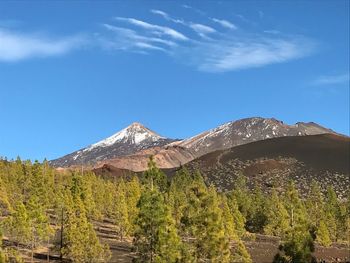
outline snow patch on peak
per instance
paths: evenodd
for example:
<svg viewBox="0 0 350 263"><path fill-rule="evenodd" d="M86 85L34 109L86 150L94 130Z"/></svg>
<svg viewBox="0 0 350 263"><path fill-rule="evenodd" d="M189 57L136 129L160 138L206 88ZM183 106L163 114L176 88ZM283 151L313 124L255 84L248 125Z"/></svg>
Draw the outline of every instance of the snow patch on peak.
<svg viewBox="0 0 350 263"><path fill-rule="evenodd" d="M105 147L110 146L118 142L127 142L131 144L139 144L146 140L149 140L155 142L161 139L166 139L145 127L141 124L137 122L135 122L130 125L122 130L107 138L103 140L91 145L83 151L90 151L95 148L100 147Z"/></svg>

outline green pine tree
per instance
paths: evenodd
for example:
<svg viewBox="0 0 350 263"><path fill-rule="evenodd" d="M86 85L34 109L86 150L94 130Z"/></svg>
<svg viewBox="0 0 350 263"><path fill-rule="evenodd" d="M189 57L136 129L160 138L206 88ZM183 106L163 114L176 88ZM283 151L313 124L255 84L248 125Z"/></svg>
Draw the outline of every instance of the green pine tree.
<svg viewBox="0 0 350 263"><path fill-rule="evenodd" d="M178 170L173 178L172 178L168 193L167 200L171 208L172 215L175 220L176 226L179 229L181 229L181 219L183 215L184 210L187 204L187 195L189 186L193 179L186 168L182 167L179 171Z"/></svg>
<svg viewBox="0 0 350 263"><path fill-rule="evenodd" d="M137 205L139 201L141 194L141 185L139 180L138 177L134 176L131 180L126 183L126 200L128 211L128 220L130 224L130 230L129 228L130 233L134 233L134 223L138 214L138 209Z"/></svg>
<svg viewBox="0 0 350 263"><path fill-rule="evenodd" d="M128 205L126 199L126 186L124 180L121 180L117 186L115 198L114 203L114 213L112 213L112 217L114 220L116 226L117 232L119 235L121 240L128 234L130 229L130 225L128 213Z"/></svg>
<svg viewBox="0 0 350 263"><path fill-rule="evenodd" d="M235 228L236 232L240 238L244 236L246 233L245 225L246 221L245 217L242 214L239 209L239 207L237 201L233 192L231 192L228 196L228 204L230 208L231 213L234 219L235 224Z"/></svg>
<svg viewBox="0 0 350 263"><path fill-rule="evenodd" d="M153 158L154 157L150 157L148 164L148 169L144 172L143 176L146 184L150 189L157 188L162 192L165 192L168 188L168 182L166 176L157 166Z"/></svg>
<svg viewBox="0 0 350 263"><path fill-rule="evenodd" d="M282 242L279 249L281 251L275 255L274 262L277 263L287 262L296 263L312 263L316 262L312 254L314 251L314 238L310 232L310 227L308 223L306 209L304 204L302 200L300 199L299 194L293 182L291 182L288 187L285 196L284 201L286 209L289 215L289 225L288 229L284 234Z"/></svg>
<svg viewBox="0 0 350 263"><path fill-rule="evenodd" d="M326 224L332 241L337 242L341 233L340 229L342 228L340 224L341 212L339 204L339 201L336 193L332 187L328 187L325 198L325 222Z"/></svg>
<svg viewBox="0 0 350 263"><path fill-rule="evenodd" d="M269 235L271 235L283 237L285 232L288 231L289 227L290 220L289 215L283 203L277 193L275 189L273 189L271 193L271 196L269 202L267 213L267 223L265 227L264 228L264 232Z"/></svg>
<svg viewBox="0 0 350 263"><path fill-rule="evenodd" d="M187 233L186 237L193 237L194 257L198 262L229 262L230 258L230 254L229 239L225 232L221 209L219 207L219 201L214 187L210 187L209 191L200 181L194 181L191 187L191 191L189 193L189 200L182 219L183 229L184 227L183 233Z"/></svg>
<svg viewBox="0 0 350 263"><path fill-rule="evenodd" d="M92 224L88 220L85 205L82 199L83 193L79 187L79 184L77 180L73 180L70 190L66 194L64 210L64 224L62 230L62 236L63 246L61 249L62 255L66 258L78 263L85 263L106 262L110 256L110 252L108 246L100 244Z"/></svg>
<svg viewBox="0 0 350 263"><path fill-rule="evenodd" d="M329 233L327 226L324 222L325 221L321 220L317 229L316 236L316 241L323 246L327 246L326 247L330 246L332 242L331 241Z"/></svg>
<svg viewBox="0 0 350 263"><path fill-rule="evenodd" d="M49 219L45 211L43 206L40 202L38 196L32 196L29 200L27 206L28 215L31 229L31 255L33 260L33 251L36 246L45 242L45 244L49 240L51 235L53 234L53 230L50 225Z"/></svg>
<svg viewBox="0 0 350 263"><path fill-rule="evenodd" d="M15 206L14 210L10 216L6 219L4 224L5 226L6 232L7 232L9 236L11 236L13 240L17 242L17 244L21 243L24 244L28 244L31 242L32 238L32 231L30 219L28 212L25 206L22 202L20 202Z"/></svg>
<svg viewBox="0 0 350 263"><path fill-rule="evenodd" d="M180 258L181 241L177 234L174 222L170 214L169 208L165 205L164 198L157 188L146 190L142 193L138 205L139 213L135 221L134 246L138 256L135 262L178 262Z"/></svg>

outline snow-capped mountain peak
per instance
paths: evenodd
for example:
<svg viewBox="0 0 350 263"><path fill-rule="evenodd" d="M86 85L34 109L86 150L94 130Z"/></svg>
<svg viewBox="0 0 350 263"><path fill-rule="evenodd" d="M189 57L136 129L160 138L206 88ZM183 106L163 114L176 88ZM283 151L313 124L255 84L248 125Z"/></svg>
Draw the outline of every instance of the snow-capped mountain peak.
<svg viewBox="0 0 350 263"><path fill-rule="evenodd" d="M139 144L146 140L149 140L154 142L165 138L161 136L152 131L141 124L137 122L135 122L130 125L122 130L103 140L91 145L91 146L86 149L86 150L90 150L97 147L105 147L110 146L118 142L122 142L134 144Z"/></svg>
<svg viewBox="0 0 350 263"><path fill-rule="evenodd" d="M135 122L132 124L107 138L89 146L57 159L50 161L52 165L60 167L90 163L96 163L96 162L121 156L124 156L136 153L136 152L157 146L162 146L170 143L176 141L176 140L163 137L139 123Z"/></svg>

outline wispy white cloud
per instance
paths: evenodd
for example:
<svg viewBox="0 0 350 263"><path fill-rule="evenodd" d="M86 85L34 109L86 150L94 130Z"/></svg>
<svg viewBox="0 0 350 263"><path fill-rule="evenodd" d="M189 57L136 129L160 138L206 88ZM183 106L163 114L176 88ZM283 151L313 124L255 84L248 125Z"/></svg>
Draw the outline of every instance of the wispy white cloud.
<svg viewBox="0 0 350 263"><path fill-rule="evenodd" d="M113 37L99 37L99 41L102 46L106 48L120 50L130 50L134 51L147 50L155 50L167 52L166 47L173 47L178 45L173 41L151 36L146 36L142 35L131 29L119 27L107 24L103 24L104 28L105 28L113 33Z"/></svg>
<svg viewBox="0 0 350 263"><path fill-rule="evenodd" d="M237 26L230 22L226 20L222 19L212 18L211 20L216 23L217 23L226 28L235 30L238 29Z"/></svg>
<svg viewBox="0 0 350 263"><path fill-rule="evenodd" d="M54 38L36 34L26 34L0 29L0 61L16 61L34 57L44 57L61 55L84 46L105 48L113 50L125 51L142 53L161 52L183 63L194 67L201 71L212 72L223 72L264 66L272 64L281 63L307 56L315 50L314 42L304 37L292 36L280 33L276 34L264 32L258 32L250 33L242 28L238 31L232 30L220 30L202 23L196 23L179 18L175 18L160 10L150 10L154 14L159 15L169 22L178 23L175 28L148 22L135 18L116 17L114 21L117 25L111 24L102 24L104 30L89 36L88 38L79 36ZM207 20L229 29L236 29L235 25L228 21L216 18L205 17ZM325 83L338 83L344 80L344 76L335 78L323 78L318 80L318 85ZM179 28L187 29L186 35ZM192 29L194 34L187 30ZM125 24L120 26L121 22Z"/></svg>
<svg viewBox="0 0 350 263"><path fill-rule="evenodd" d="M313 42L306 39L298 37L294 39L278 39L258 37L253 38L247 37L231 37L218 40L197 43L190 49L182 49L183 56L191 56L190 63L198 68L199 70L209 72L222 72L233 71L243 69L260 67L272 64L280 63L300 58L309 55L314 49Z"/></svg>
<svg viewBox="0 0 350 263"><path fill-rule="evenodd" d="M343 74L330 75L326 75L320 76L315 79L311 82L311 85L317 86L330 85L336 85L345 84L349 85L350 79L349 73L341 73Z"/></svg>
<svg viewBox="0 0 350 263"><path fill-rule="evenodd" d="M160 10L153 9L149 10L154 14L156 14L161 16L166 19L169 19L169 15L165 12Z"/></svg>
<svg viewBox="0 0 350 263"><path fill-rule="evenodd" d="M73 49L80 47L84 44L84 38L80 36L60 38L56 39L45 37L41 35L33 34L27 34L21 33L0 29L0 62L12 62L31 58L36 57L43 57L56 56L61 55L67 53Z"/></svg>
<svg viewBox="0 0 350 263"><path fill-rule="evenodd" d="M182 19L180 19L174 18L167 13L163 11L159 10L157 10L151 9L153 10L149 10L154 14L162 16L165 19L172 22L186 26L190 28L203 38L207 38L207 34L214 33L216 32L216 30L210 26L198 23L189 22Z"/></svg>
<svg viewBox="0 0 350 263"><path fill-rule="evenodd" d="M151 13L162 16L165 19L172 22L184 25L186 24L184 20L171 17L169 14L163 11L159 10L151 9Z"/></svg>
<svg viewBox="0 0 350 263"><path fill-rule="evenodd" d="M167 27L149 23L133 18L117 18L118 21L123 21L146 30L138 31L127 31L115 28L114 31L118 33L118 37L113 40L114 45L124 50L146 49L151 50L159 50L163 51L178 61L196 67L198 70L208 72L223 72L260 67L272 64L282 63L304 57L313 53L316 48L314 41L300 36L289 36L285 34L276 34L263 32L259 33L256 32L251 34L242 29L239 32L231 30L223 32L204 24L189 22L182 19L175 19L165 12L160 10L151 10L152 13L162 16L166 20L181 24L193 30L200 38L195 35L185 35L180 31ZM228 21L215 18L207 18L230 29L235 29L233 24ZM170 41L171 38L171 45L160 42L163 41ZM158 36L154 40L149 34Z"/></svg>
<svg viewBox="0 0 350 263"><path fill-rule="evenodd" d="M161 26L145 22L134 18L130 18L116 17L116 20L123 21L145 29L151 30L153 34L160 35L167 35L173 38L173 39L182 40L188 40L188 38L183 34L171 28L163 26Z"/></svg>
<svg viewBox="0 0 350 263"><path fill-rule="evenodd" d="M206 25L195 23L190 23L189 26L191 28L200 36L204 38L208 37L207 36L207 34L215 33L216 31L215 29Z"/></svg>

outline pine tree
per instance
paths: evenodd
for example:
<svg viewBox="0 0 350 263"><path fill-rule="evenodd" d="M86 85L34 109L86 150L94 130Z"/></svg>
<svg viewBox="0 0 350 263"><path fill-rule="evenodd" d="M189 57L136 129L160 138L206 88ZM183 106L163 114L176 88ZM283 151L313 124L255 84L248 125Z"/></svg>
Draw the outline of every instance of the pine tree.
<svg viewBox="0 0 350 263"><path fill-rule="evenodd" d="M289 214L290 221L288 229L284 235L282 243L279 248L280 252L275 256L274 261L276 263L293 262L297 263L301 262L306 263L315 263L315 258L311 255L314 251L314 238L311 234L309 225L307 219L305 206L300 198L298 193L293 182L291 182L288 187L285 196L284 200L286 209Z"/></svg>
<svg viewBox="0 0 350 263"><path fill-rule="evenodd" d="M79 185L78 180L73 180L72 185L65 198L66 202L65 206L64 223L62 237L63 246L61 249L63 256L77 263L85 263L106 262L110 256L108 246L100 244L92 224L89 222L87 217L84 203L82 199L83 193Z"/></svg>
<svg viewBox="0 0 350 263"><path fill-rule="evenodd" d="M265 227L264 228L264 232L269 235L271 235L283 237L284 234L287 230L288 232L290 220L289 215L283 203L277 193L275 189L273 189L271 193L271 196L269 202L267 213L267 223Z"/></svg>
<svg viewBox="0 0 350 263"><path fill-rule="evenodd" d="M199 261L220 262L229 262L230 258L230 253L229 240L225 232L222 216L222 213L219 207L219 201L215 190L212 186L208 191L206 188L200 181L196 181L192 184L189 196L189 201L182 219L182 223L184 228L183 232L188 234L186 235L194 238L193 244L194 250L195 260Z"/></svg>
<svg viewBox="0 0 350 263"><path fill-rule="evenodd" d="M32 196L29 200L27 206L28 215L31 229L31 254L33 260L33 251L35 247L39 244L43 242L48 242L49 239L53 232L52 228L50 226L49 219L45 212L42 203L41 205L38 196Z"/></svg>
<svg viewBox="0 0 350 263"><path fill-rule="evenodd" d="M180 258L181 241L177 234L174 222L170 214L169 208L165 205L163 197L157 188L144 191L141 195L138 205L139 213L135 221L134 246L138 254L137 262L177 262Z"/></svg>
<svg viewBox="0 0 350 263"><path fill-rule="evenodd" d="M224 227L221 210L219 208L219 203L215 189L212 185L209 190L208 194L203 200L202 207L205 207L206 209L200 213L199 220L199 224L202 224L203 228L207 232L205 236L201 235L204 234L197 232L197 234L200 238L200 253L206 258L214 262L229 262L230 254L229 241L225 234Z"/></svg>
<svg viewBox="0 0 350 263"><path fill-rule="evenodd" d="M90 262L92 263L97 262L105 262L109 257L108 248L100 244L92 225L87 219L82 210L80 211L73 211L67 214L65 225L64 236L63 238L64 242L63 255L68 258L75 262L79 263Z"/></svg>
<svg viewBox="0 0 350 263"><path fill-rule="evenodd" d="M150 157L148 164L148 169L144 172L143 176L146 184L151 189L155 188L154 187L158 188L161 192L165 192L166 191L168 187L168 183L167 179L165 175L157 166L153 158L154 157Z"/></svg>
<svg viewBox="0 0 350 263"><path fill-rule="evenodd" d="M7 213L11 208L11 206L8 197L6 187L0 176L0 216L1 216Z"/></svg>
<svg viewBox="0 0 350 263"><path fill-rule="evenodd" d="M332 243L330 238L328 229L326 225L323 220L321 220L317 229L316 236L316 241L323 246L329 247L331 244Z"/></svg>
<svg viewBox="0 0 350 263"><path fill-rule="evenodd" d="M288 232L279 248L280 252L276 255L273 262L276 263L285 263L289 262L294 263L316 263L316 259L314 258L312 254L314 251L314 241L312 237L309 232L299 228L295 227L289 232Z"/></svg>
<svg viewBox="0 0 350 263"><path fill-rule="evenodd" d="M138 214L138 209L137 205L139 201L141 194L141 185L139 181L138 177L134 176L131 180L126 183L126 200L128 211L128 220L130 224L130 233L134 233L134 223Z"/></svg>
<svg viewBox="0 0 350 263"><path fill-rule="evenodd" d="M112 213L112 216L115 222L117 231L122 241L123 237L129 233L130 227L128 212L128 210L126 200L126 186L124 180L121 180L118 185L116 190L116 194L114 202L114 213Z"/></svg>
<svg viewBox="0 0 350 263"><path fill-rule="evenodd" d="M225 231L226 236L227 235L230 242L231 244L233 241L233 248L231 251L230 262L234 262L251 263L252 261L250 256L245 246L241 240L240 240L239 236L236 231L236 227L235 220L227 203L227 198L226 196L222 196L220 200L221 204L223 223ZM239 213L238 209L237 210Z"/></svg>
<svg viewBox="0 0 350 263"><path fill-rule="evenodd" d="M234 218L231 212L227 202L227 197L225 196L219 196L220 204L221 205L219 205L222 211L223 224L224 226L225 233L230 241L235 241L239 240L239 237L237 233L236 232L236 228Z"/></svg>
<svg viewBox="0 0 350 263"><path fill-rule="evenodd" d="M239 210L246 220L251 216L252 202L251 195L250 197L248 186L247 188L247 183L246 178L244 175L240 175L236 180L235 182L235 186L232 192L232 195L236 201L238 205Z"/></svg>
<svg viewBox="0 0 350 263"><path fill-rule="evenodd" d="M267 217L266 212L268 209L266 200L259 186L255 186L254 192L251 196L251 203L248 211L247 216L246 226L247 230L253 233L262 233L264 228L267 223L268 218Z"/></svg>
<svg viewBox="0 0 350 263"><path fill-rule="evenodd" d="M299 226L303 227L308 228L308 224L306 207L305 206L302 200L300 199L298 191L295 186L294 182L290 182L284 197L284 204L287 211L289 215L290 222L290 226L293 228L295 226Z"/></svg>
<svg viewBox="0 0 350 263"><path fill-rule="evenodd" d="M246 221L245 217L244 217L240 211L234 194L231 192L228 196L228 204L230 208L231 213L234 219L235 224L235 228L236 232L240 238L244 236L246 233L245 225Z"/></svg>
<svg viewBox="0 0 350 263"><path fill-rule="evenodd" d="M311 189L308 195L306 202L306 206L308 211L308 215L310 223L313 227L317 229L319 225L320 220L321 220L325 217L324 206L324 202L320 186L319 185L316 181L312 181L311 185Z"/></svg>
<svg viewBox="0 0 350 263"><path fill-rule="evenodd" d="M338 198L336 193L332 187L328 187L325 198L325 210L326 216L325 214L326 219L325 222L329 231L330 236L331 240L337 242L340 234L340 228L339 220L341 216L340 208Z"/></svg>
<svg viewBox="0 0 350 263"><path fill-rule="evenodd" d="M19 202L12 213L5 221L5 225L6 231L13 239L14 240L18 243L28 244L32 239L32 231L30 219L27 210L25 206L22 202Z"/></svg>
<svg viewBox="0 0 350 263"><path fill-rule="evenodd" d="M47 173L46 173L48 169L47 164L43 165L41 164L37 161L35 161L31 166L27 167L28 170L30 175L29 178L29 184L27 200L34 196L38 197L38 203L40 200L40 205L45 206L45 207L49 205L49 199L50 191L48 191L49 182L48 178Z"/></svg>
<svg viewBox="0 0 350 263"><path fill-rule="evenodd" d="M171 182L168 193L167 200L171 208L171 212L175 220L176 226L179 230L181 227L181 219L183 215L183 212L187 204L187 194L189 186L193 179L186 168L182 167L179 171L177 171Z"/></svg>

